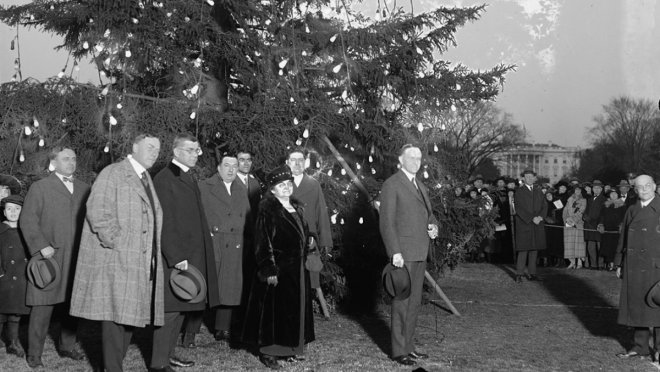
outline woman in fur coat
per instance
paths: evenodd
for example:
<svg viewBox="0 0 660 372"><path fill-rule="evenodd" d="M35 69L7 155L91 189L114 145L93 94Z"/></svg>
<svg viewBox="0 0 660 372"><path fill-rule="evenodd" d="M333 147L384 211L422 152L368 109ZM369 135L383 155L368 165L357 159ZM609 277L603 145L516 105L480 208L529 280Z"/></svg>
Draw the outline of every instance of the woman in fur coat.
<svg viewBox="0 0 660 372"><path fill-rule="evenodd" d="M279 359L285 359L292 362L298 360L303 353L304 345L315 339L308 268L311 271L320 261L314 241L308 245L308 230L303 218L303 212L301 204L291 196L293 189L293 178L288 167L281 167L270 173L266 178L271 192L266 194L260 203L255 230L255 251L257 267L256 277L253 281L248 303L242 337L243 341L258 347L260 361L272 369L280 369Z"/></svg>

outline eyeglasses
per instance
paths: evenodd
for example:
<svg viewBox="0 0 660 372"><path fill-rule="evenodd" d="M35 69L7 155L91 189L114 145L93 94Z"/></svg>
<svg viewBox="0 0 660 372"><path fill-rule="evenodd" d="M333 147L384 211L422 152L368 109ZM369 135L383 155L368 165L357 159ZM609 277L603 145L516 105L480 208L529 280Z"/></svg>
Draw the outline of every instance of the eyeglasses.
<svg viewBox="0 0 660 372"><path fill-rule="evenodd" d="M201 155L202 153L202 149L200 148L178 148L188 153L190 155L196 154L197 155Z"/></svg>

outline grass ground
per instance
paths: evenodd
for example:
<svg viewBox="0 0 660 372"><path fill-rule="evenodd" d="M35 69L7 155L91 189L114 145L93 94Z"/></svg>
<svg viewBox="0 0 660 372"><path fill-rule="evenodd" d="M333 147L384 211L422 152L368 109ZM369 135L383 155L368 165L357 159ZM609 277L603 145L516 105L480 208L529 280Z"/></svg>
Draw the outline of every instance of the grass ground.
<svg viewBox="0 0 660 372"><path fill-rule="evenodd" d="M630 346L632 332L616 324L617 307L620 283L611 272L557 269L540 269L544 282L513 283L510 267L485 264L465 264L438 282L462 316L453 316L433 302L441 300L436 296L430 296L431 302L423 307L417 330L418 350L431 354L430 358L419 365L428 371L658 371L648 360L620 360L614 355ZM329 322L319 318L315 320L317 340L306 347L306 361L284 365L286 371L410 371L414 368L403 368L388 359L389 341L389 308L384 306L379 314L357 318L334 314ZM208 332L198 335L199 348L194 350L178 349L180 355L197 361L197 365L181 371L266 371L256 357L247 351L231 349L224 343L216 343ZM100 339L98 326L86 323L82 344L91 361L75 362L62 360L56 354L52 340L48 339L43 358L48 371L90 371L100 364ZM148 334L142 332L137 334L124 363L125 371L145 371L149 345ZM25 361L0 351L0 371L29 371Z"/></svg>

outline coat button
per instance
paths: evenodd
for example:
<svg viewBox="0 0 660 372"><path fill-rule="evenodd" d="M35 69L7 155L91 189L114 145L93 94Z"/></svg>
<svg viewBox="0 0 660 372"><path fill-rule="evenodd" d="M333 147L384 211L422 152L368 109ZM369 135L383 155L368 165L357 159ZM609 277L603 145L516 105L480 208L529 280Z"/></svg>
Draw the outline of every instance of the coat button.
<svg viewBox="0 0 660 372"><path fill-rule="evenodd" d="M230 232L233 232L234 230L234 228L230 228Z"/></svg>
<svg viewBox="0 0 660 372"><path fill-rule="evenodd" d="M10 245L8 248L11 249L14 247Z"/></svg>
<svg viewBox="0 0 660 372"><path fill-rule="evenodd" d="M14 276L13 275L12 280L16 281L18 279L16 278L18 277Z"/></svg>
<svg viewBox="0 0 660 372"><path fill-rule="evenodd" d="M15 261L13 260L10 261L11 264L15 264Z"/></svg>

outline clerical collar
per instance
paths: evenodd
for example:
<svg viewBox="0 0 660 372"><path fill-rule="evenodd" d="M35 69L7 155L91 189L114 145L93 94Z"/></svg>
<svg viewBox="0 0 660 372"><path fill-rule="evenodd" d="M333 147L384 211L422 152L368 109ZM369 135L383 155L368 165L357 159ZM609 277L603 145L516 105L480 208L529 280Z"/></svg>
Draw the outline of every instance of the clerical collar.
<svg viewBox="0 0 660 372"><path fill-rule="evenodd" d="M185 172L188 172L190 168L190 167L187 166L183 164L179 161L178 160L173 158L172 161L172 163L176 165L180 168Z"/></svg>
<svg viewBox="0 0 660 372"><path fill-rule="evenodd" d="M143 172L147 171L146 170L146 168L132 157L133 156L129 154L127 157L135 172L141 177L142 177Z"/></svg>

